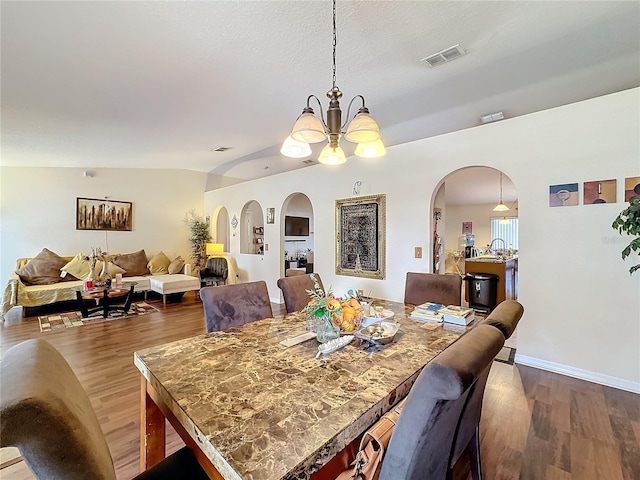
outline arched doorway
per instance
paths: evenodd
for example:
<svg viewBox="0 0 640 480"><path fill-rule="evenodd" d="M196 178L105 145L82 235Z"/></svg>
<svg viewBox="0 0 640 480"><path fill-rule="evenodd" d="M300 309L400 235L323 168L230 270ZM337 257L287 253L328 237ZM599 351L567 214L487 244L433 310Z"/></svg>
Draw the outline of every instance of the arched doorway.
<svg viewBox="0 0 640 480"><path fill-rule="evenodd" d="M281 277L298 272L312 272L314 264L314 221L313 208L310 200L305 194L299 192L289 195L282 204L280 223L281 227Z"/></svg>
<svg viewBox="0 0 640 480"><path fill-rule="evenodd" d="M251 200L244 205L241 214L240 222L238 226L240 230L240 253L264 255L264 219L261 205L256 200Z"/></svg>
<svg viewBox="0 0 640 480"><path fill-rule="evenodd" d="M222 206L217 206L214 210L212 217L211 227L212 229L212 238L215 243L219 243L224 245L223 251L229 252L230 239L229 226L229 216L226 207Z"/></svg>

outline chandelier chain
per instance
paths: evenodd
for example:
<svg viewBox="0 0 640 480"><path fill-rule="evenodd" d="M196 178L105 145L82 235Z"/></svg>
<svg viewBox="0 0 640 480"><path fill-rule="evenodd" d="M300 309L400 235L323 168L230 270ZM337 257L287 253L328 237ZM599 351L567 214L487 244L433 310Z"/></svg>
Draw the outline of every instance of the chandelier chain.
<svg viewBox="0 0 640 480"><path fill-rule="evenodd" d="M333 49L332 54L332 85L334 89L336 86L336 48L337 44L336 13L336 0L333 0L333 38L332 45Z"/></svg>

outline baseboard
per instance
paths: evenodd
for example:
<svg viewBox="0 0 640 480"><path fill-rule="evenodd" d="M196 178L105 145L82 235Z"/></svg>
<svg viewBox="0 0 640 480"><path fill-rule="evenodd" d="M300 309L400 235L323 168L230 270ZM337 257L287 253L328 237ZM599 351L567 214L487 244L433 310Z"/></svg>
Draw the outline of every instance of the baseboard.
<svg viewBox="0 0 640 480"><path fill-rule="evenodd" d="M279 297L271 297L270 295L270 300L272 303L279 304L284 304L284 301Z"/></svg>
<svg viewBox="0 0 640 480"><path fill-rule="evenodd" d="M516 352L515 359L515 363L540 369L603 385L635 393L640 393L640 383L626 380L615 377L561 364L523 355Z"/></svg>

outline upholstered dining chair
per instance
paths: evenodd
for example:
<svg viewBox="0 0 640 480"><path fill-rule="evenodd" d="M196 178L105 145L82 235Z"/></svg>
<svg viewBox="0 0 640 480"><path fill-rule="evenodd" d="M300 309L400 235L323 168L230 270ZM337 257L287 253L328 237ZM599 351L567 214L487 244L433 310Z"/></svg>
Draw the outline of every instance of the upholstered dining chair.
<svg viewBox="0 0 640 480"><path fill-rule="evenodd" d="M316 273L307 274L281 278L277 281L277 285L282 291L285 303L287 313L299 311L308 304L310 298L306 291L315 289L313 278L315 278L320 288L324 290L320 275Z"/></svg>
<svg viewBox="0 0 640 480"><path fill-rule="evenodd" d="M455 464L455 443L460 421L471 391L476 382L490 369L493 360L504 344L504 338L498 330L487 325L479 325L461 337L427 364L421 372L407 397L385 454L379 480L403 480L450 479L452 475L451 465Z"/></svg>
<svg viewBox="0 0 640 480"><path fill-rule="evenodd" d="M454 451L450 466L452 468L468 447L469 458L473 480L482 480L482 473L480 447L480 427L481 413L484 393L490 369L486 369L472 387L462 413L460 423L456 435ZM524 311L523 305L514 300L505 300L498 305L486 319L481 322L478 327L484 324L494 327L500 331L505 340L511 336ZM473 330L465 335L470 335Z"/></svg>
<svg viewBox="0 0 640 480"><path fill-rule="evenodd" d="M241 326L247 323L259 320L273 316L270 300L266 284L264 281L251 282L219 286L220 287L205 287L200 289L200 294L203 305L207 329L208 333Z"/></svg>
<svg viewBox="0 0 640 480"><path fill-rule="evenodd" d="M204 268L199 273L201 287L204 287L210 284L217 286L221 283L226 283L228 276L228 262L226 258L222 257L212 257L207 260Z"/></svg>
<svg viewBox="0 0 640 480"><path fill-rule="evenodd" d="M0 447L13 446L18 448L27 465L38 479L93 480L117 480L110 452L91 402L73 371L62 355L48 342L38 339L32 339L13 346L5 352L0 363ZM139 480L171 479L176 480L204 480L208 478L197 462L191 450L185 447L135 478Z"/></svg>
<svg viewBox="0 0 640 480"><path fill-rule="evenodd" d="M408 304L419 305L426 302L439 303L445 305L461 305L462 287L462 279L459 275L447 274L436 274L417 272L407 272L405 286L404 302Z"/></svg>
<svg viewBox="0 0 640 480"><path fill-rule="evenodd" d="M524 307L518 302L514 300L503 300L481 323L490 325L498 329L503 333L505 340L511 337L524 312Z"/></svg>

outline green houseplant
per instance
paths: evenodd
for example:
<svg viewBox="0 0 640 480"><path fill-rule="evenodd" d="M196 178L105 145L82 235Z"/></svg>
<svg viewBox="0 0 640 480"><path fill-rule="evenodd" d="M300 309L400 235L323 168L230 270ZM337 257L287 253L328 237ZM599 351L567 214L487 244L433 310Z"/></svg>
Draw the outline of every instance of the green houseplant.
<svg viewBox="0 0 640 480"><path fill-rule="evenodd" d="M190 229L190 240L192 248L191 258L194 259L194 266L197 271L202 268L203 268L206 261L206 245L212 238L209 229L209 225L199 216L192 211L187 214L186 222Z"/></svg>
<svg viewBox="0 0 640 480"><path fill-rule="evenodd" d="M636 197L632 197L629 201L629 206L618 215L612 224L612 228L616 229L621 235L624 233L631 236L635 236L627 246L622 251L622 259L626 259L630 255L632 251L636 252L640 252L640 198ZM636 270L640 269L640 263L630 267L629 271L632 275Z"/></svg>

